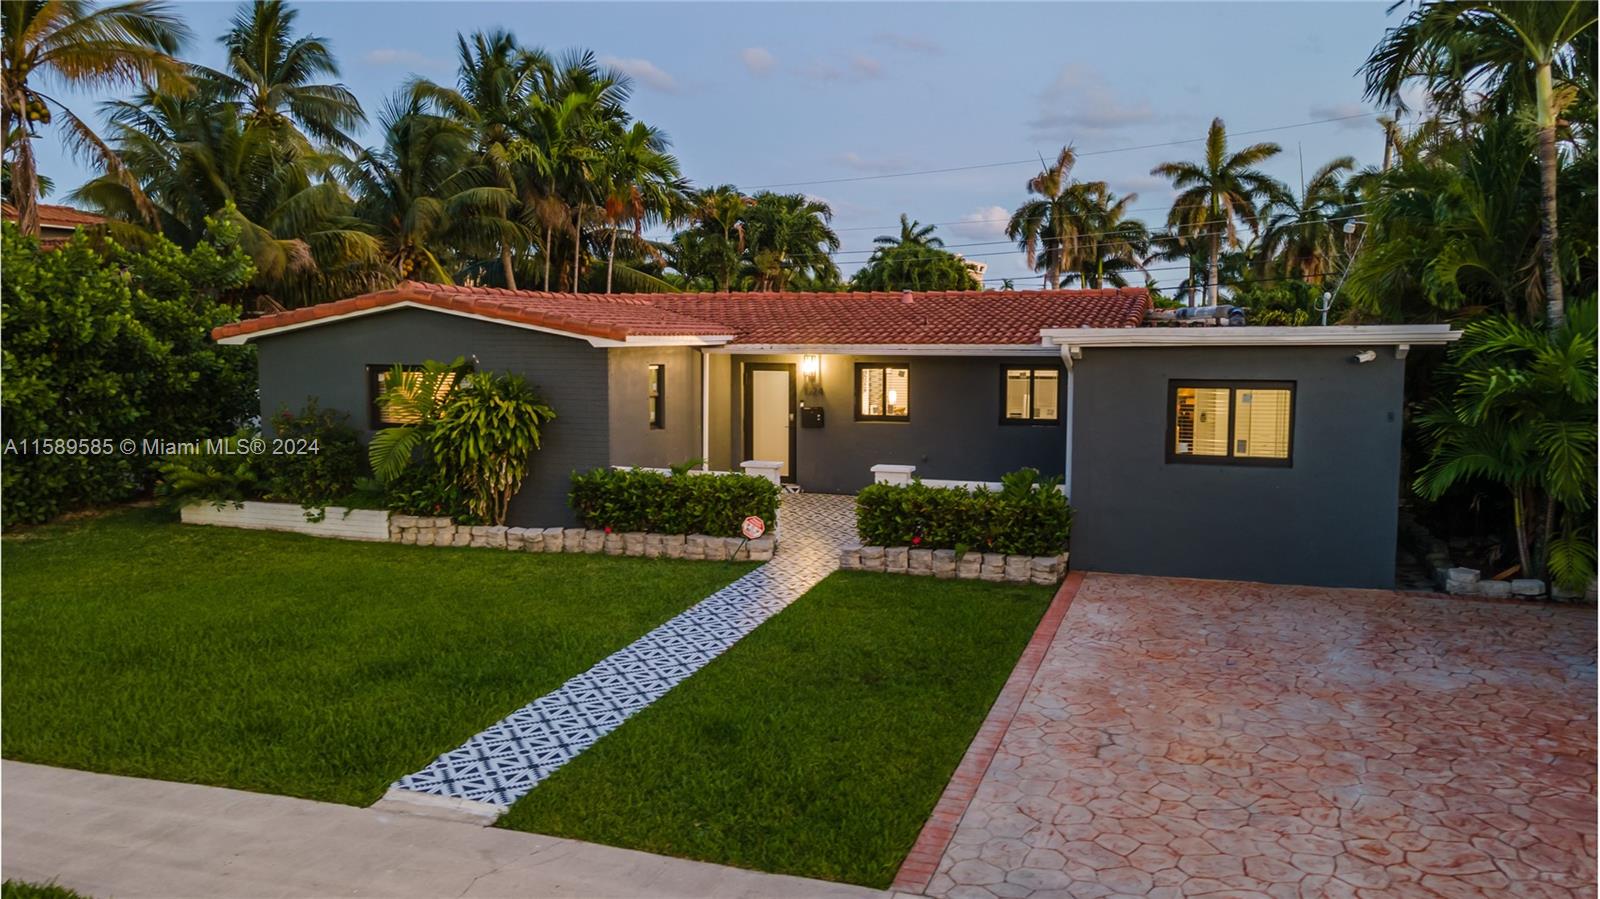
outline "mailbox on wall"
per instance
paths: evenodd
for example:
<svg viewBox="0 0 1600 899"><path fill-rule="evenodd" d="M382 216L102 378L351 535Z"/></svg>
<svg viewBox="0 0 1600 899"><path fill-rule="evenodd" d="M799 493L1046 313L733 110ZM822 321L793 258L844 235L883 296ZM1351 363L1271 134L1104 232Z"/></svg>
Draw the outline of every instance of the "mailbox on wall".
<svg viewBox="0 0 1600 899"><path fill-rule="evenodd" d="M801 428L824 428L824 409L819 406L805 406L800 409Z"/></svg>

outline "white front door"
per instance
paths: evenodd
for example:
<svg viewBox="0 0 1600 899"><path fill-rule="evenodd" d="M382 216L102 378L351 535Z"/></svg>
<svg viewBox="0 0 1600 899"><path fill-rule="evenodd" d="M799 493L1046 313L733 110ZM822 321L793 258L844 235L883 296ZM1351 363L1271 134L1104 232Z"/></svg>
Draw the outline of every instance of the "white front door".
<svg viewBox="0 0 1600 899"><path fill-rule="evenodd" d="M791 477L790 442L791 416L791 372L787 369L769 369L759 368L750 370L750 384L748 400L748 413L750 417L750 459L757 461L782 461L780 475L785 478Z"/></svg>

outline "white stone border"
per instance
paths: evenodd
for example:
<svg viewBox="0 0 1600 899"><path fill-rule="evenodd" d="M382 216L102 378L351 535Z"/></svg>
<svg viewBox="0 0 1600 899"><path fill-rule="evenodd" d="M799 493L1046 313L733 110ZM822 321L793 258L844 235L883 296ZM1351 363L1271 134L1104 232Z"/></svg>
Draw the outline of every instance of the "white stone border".
<svg viewBox="0 0 1600 899"><path fill-rule="evenodd" d="M382 510L355 509L333 506L326 507L320 520L309 520L308 515L316 515L297 504L255 501L232 502L203 501L186 505L180 510L180 519L183 523L251 529L296 532L313 536L377 542L390 540L389 513Z"/></svg>
<svg viewBox="0 0 1600 899"><path fill-rule="evenodd" d="M1067 574L1069 553L1056 556L1033 556L1014 554L967 552L958 555L952 548L935 550L901 546L897 547L867 546L848 544L840 549L840 569L931 576L942 579L960 579L1050 585L1058 584Z"/></svg>

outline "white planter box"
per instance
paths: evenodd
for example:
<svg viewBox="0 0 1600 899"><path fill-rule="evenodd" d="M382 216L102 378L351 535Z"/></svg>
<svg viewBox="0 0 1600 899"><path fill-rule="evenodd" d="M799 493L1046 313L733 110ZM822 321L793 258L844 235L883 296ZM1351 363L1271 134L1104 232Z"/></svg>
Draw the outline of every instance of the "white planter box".
<svg viewBox="0 0 1600 899"><path fill-rule="evenodd" d="M241 506L225 502L220 509L212 502L193 503L182 508L181 517L182 523L211 525L249 529L285 531L343 539L387 542L390 538L387 510L353 510L333 506L327 507L324 520L313 522L307 520L305 511L300 505L246 500Z"/></svg>

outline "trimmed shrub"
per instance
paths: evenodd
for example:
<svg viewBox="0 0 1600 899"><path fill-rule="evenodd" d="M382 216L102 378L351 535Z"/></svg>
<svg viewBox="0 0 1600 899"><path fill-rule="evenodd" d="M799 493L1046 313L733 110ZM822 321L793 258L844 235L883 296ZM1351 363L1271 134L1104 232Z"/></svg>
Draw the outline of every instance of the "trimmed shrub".
<svg viewBox="0 0 1600 899"><path fill-rule="evenodd" d="M915 479L910 485L874 484L860 491L857 498L857 530L864 544L1032 555L1055 555L1063 551L1071 531L1072 510L1059 488L1061 478L1040 478L1037 469L1023 469L1004 476L1000 492L982 488L930 487Z"/></svg>
<svg viewBox="0 0 1600 899"><path fill-rule="evenodd" d="M587 528L604 528L617 532L640 531L673 534L700 534L725 537L739 536L742 522L749 515L759 516L771 527L775 517L779 495L778 487L767 479L742 474L708 475L675 471L671 474L639 469L599 469L573 474L569 504Z"/></svg>

